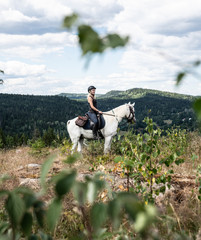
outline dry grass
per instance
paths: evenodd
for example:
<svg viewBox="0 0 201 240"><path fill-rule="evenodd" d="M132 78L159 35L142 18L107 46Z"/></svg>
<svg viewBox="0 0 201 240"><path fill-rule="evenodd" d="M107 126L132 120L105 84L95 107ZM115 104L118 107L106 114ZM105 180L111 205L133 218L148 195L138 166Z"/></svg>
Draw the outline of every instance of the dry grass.
<svg viewBox="0 0 201 240"><path fill-rule="evenodd" d="M188 133L188 146L184 156L185 162L179 166L175 165L174 168L174 172L180 176L180 180L174 178L174 190L167 193L161 201L160 204L160 212L165 216L170 216L175 220L177 231L180 231L180 228L185 230L186 232L190 232L188 236L193 236L192 233L196 234L200 230L201 214L201 204L197 197L198 191L195 179L197 171L197 167L201 164L201 136L197 133ZM56 156L53 167L53 172L59 172L62 168L66 168L69 166L63 163L63 161L67 156L67 154L61 154L60 149L48 149L48 155L35 155L31 154L31 149L28 147L20 147L20 148L4 151L0 151L0 175L4 174L8 174L13 177L4 183L4 188L11 189L19 185L19 177L26 176L26 171L22 171L18 169L26 169L26 166L31 163L37 164L41 164L52 154L56 154ZM77 169L79 173L85 173L89 171L89 168L93 162L100 166L103 166L107 170L113 167L112 156L104 157L95 153L90 155L86 148L82 158L76 162L73 166ZM57 232L63 234L66 224L72 220L72 224L70 224L72 232L77 230L76 224L79 223L79 229L83 227L79 216L73 214L73 199L70 195L65 198L64 205L64 212L60 221L61 225ZM44 200L47 201L55 194L51 188ZM167 234L168 229L166 228L166 224L160 226L161 228L161 233Z"/></svg>

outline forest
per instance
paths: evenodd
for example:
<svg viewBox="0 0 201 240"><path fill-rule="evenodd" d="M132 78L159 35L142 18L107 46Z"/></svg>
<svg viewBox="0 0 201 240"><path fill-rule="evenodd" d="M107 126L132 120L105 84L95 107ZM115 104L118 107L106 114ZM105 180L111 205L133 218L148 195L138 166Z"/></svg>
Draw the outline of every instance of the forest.
<svg viewBox="0 0 201 240"><path fill-rule="evenodd" d="M22 137L23 136L29 139L42 135L49 128L53 129L54 133L61 138L67 137L66 124L67 120L71 119L79 115L85 115L88 109L86 98L80 99L80 94L72 94L68 95L70 98L64 96L40 96L28 95L6 94L0 94L0 127L4 134L5 135ZM151 90L141 89L132 89L125 91L112 91L106 94L98 96L98 108L104 111L108 111L112 109L128 102L135 102L136 124L130 127L135 129L137 131L143 130L145 126L142 120L147 116L151 117L163 130L173 126L178 126L190 130L196 129L196 122L192 107L193 96L190 96ZM119 127L123 130L127 130L128 125L124 120Z"/></svg>

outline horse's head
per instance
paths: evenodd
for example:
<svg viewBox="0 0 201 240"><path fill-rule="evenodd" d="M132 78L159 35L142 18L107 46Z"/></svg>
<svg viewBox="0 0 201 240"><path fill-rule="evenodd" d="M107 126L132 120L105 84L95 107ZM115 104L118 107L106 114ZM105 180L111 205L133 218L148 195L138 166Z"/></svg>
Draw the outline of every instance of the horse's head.
<svg viewBox="0 0 201 240"><path fill-rule="evenodd" d="M135 113L135 108L134 107L135 103L131 104L130 102L127 104L126 104L128 108L128 115L127 113L126 117L128 121L128 122L132 123L133 121L135 123L136 122Z"/></svg>

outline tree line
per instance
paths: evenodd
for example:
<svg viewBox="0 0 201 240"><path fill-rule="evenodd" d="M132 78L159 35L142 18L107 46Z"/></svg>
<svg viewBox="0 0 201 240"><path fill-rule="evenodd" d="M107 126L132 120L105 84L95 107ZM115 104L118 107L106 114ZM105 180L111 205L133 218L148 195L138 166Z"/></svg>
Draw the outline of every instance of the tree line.
<svg viewBox="0 0 201 240"><path fill-rule="evenodd" d="M84 115L88 110L88 105L86 100L79 101L60 96L38 96L30 95L8 94L0 94L0 146L11 145L18 145L27 144L28 139L36 139L45 135L51 131L59 141L64 138L68 137L66 126L66 121L80 115ZM163 129L169 128L173 126L178 126L190 130L196 130L196 122L192 107L192 103L191 99L168 97L148 92L144 92L141 97L134 98L129 92L127 99L125 94L105 98L101 97L98 98L98 108L103 111L108 111L112 109L128 102L135 102L136 117L137 121L135 125L131 126L133 128L137 131L141 131L145 128L143 121L144 117L149 116L157 125ZM120 126L121 130L127 130L128 128L126 121L123 121Z"/></svg>

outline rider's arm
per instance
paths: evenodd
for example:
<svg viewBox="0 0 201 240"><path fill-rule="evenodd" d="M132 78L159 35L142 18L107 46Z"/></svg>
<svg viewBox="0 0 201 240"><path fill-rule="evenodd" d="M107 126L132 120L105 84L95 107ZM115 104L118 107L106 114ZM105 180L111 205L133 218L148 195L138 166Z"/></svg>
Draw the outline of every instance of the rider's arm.
<svg viewBox="0 0 201 240"><path fill-rule="evenodd" d="M102 112L98 110L98 109L94 107L93 102L92 96L91 98L89 95L88 99L88 103L89 103L91 108L97 112L101 114L102 114Z"/></svg>

